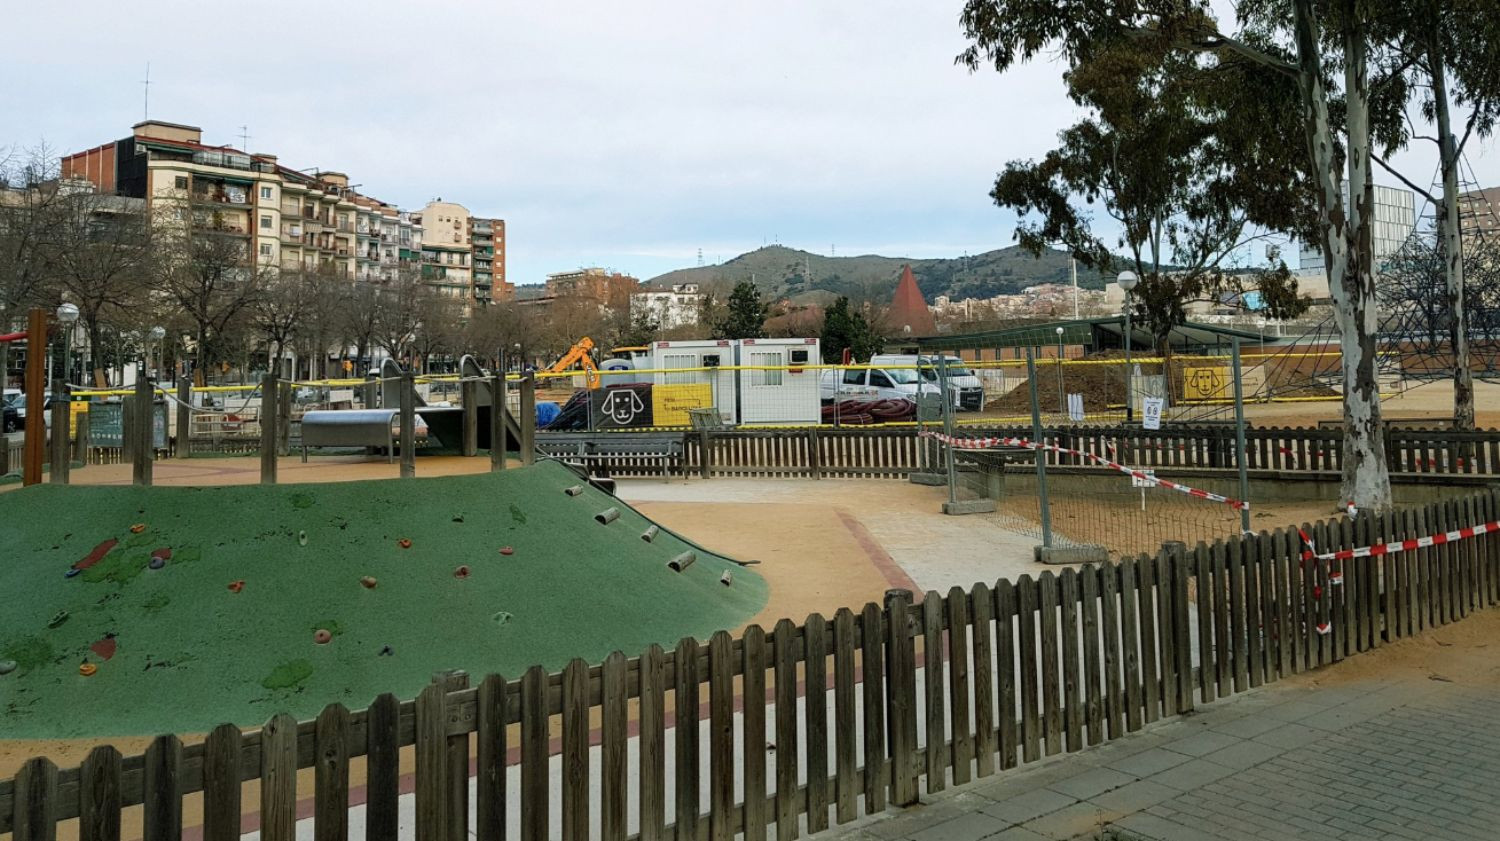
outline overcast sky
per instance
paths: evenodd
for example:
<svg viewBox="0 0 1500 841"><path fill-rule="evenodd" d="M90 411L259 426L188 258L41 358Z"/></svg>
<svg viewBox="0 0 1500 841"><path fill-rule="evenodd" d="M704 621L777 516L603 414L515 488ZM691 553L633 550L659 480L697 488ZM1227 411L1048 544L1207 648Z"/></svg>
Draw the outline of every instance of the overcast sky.
<svg viewBox="0 0 1500 841"><path fill-rule="evenodd" d="M250 151L276 153L287 167L344 170L363 192L411 209L439 196L508 222L510 280L533 284L552 271L602 264L646 278L673 268L723 260L771 241L820 253L952 256L1009 245L1014 220L986 196L996 171L1009 160L1041 155L1074 116L1054 64L972 74L952 62L965 45L957 21L961 0L826 2L520 2L268 0L250 5L152 0L56 3L15 0L7 10L8 43L0 56L0 145L46 143L70 152L124 136L142 116L142 80L150 60L150 117L202 126L206 143L241 145L241 126L248 126ZM1500 153L1471 143L1471 160L1485 185L1500 183ZM1401 161L1420 184L1431 180L1435 157L1424 148Z"/></svg>

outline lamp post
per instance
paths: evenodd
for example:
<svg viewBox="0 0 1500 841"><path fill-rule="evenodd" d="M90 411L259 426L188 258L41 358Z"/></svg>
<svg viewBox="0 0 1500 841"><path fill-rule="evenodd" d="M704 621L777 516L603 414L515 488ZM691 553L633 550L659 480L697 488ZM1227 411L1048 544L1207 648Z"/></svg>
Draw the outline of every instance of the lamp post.
<svg viewBox="0 0 1500 841"><path fill-rule="evenodd" d="M1133 422L1132 378L1131 359L1132 331L1131 293L1138 283L1140 278L1132 271L1126 270L1118 274L1117 281L1124 293L1124 330L1126 423Z"/></svg>
<svg viewBox="0 0 1500 841"><path fill-rule="evenodd" d="M8 386L8 356L9 342L0 342L0 393ZM9 333L9 321L6 315L8 309L4 303L0 301L0 334Z"/></svg>
<svg viewBox="0 0 1500 841"><path fill-rule="evenodd" d="M1057 375L1059 394L1059 410L1065 418L1067 415L1066 400L1063 373L1063 341L1064 329L1061 325L1055 328L1057 340Z"/></svg>
<svg viewBox="0 0 1500 841"><path fill-rule="evenodd" d="M155 326L150 329L148 334L151 341L156 347L156 360L152 367L157 379L160 380L161 376L161 370L164 360L163 346L162 345L165 334L164 328L160 326Z"/></svg>
<svg viewBox="0 0 1500 841"><path fill-rule="evenodd" d="M76 305L66 302L58 306L55 314L58 321L62 326L63 340L62 344L61 371L58 379L62 385L62 389L56 389L62 394L66 394L70 377L70 369L71 363L70 356L72 337L74 326L79 317L79 310Z"/></svg>

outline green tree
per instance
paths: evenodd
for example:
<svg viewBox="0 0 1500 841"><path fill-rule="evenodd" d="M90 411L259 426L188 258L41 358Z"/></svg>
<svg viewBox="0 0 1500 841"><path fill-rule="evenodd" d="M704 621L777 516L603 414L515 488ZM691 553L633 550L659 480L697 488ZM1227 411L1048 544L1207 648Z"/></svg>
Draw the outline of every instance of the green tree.
<svg viewBox="0 0 1500 841"><path fill-rule="evenodd" d="M728 299L727 306L722 316L712 322L712 339L743 339L764 337L764 323L769 314L769 305L762 300L759 288L747 280L736 283Z"/></svg>
<svg viewBox="0 0 1500 841"><path fill-rule="evenodd" d="M848 349L853 360L863 363L884 347L884 339L863 312L851 309L850 302L846 296L840 296L825 313L820 342L824 362L835 363L842 361L844 349Z"/></svg>

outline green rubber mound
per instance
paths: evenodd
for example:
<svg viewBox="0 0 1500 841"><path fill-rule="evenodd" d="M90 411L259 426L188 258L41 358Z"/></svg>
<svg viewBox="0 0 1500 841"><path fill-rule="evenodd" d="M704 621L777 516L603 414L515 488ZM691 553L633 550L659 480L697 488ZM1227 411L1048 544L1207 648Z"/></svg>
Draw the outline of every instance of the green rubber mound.
<svg viewBox="0 0 1500 841"><path fill-rule="evenodd" d="M620 501L589 487L574 498L563 489L581 482L560 464L546 463L492 474L414 480L220 488L40 486L0 495L0 660L15 660L17 669L0 677L0 718L6 738L65 738L204 731L224 721L254 726L282 710L307 719L334 701L359 709L382 691L413 698L437 671L457 668L479 677L494 671L515 678L534 663L556 670L574 656L596 662L616 649L629 654L743 624L765 604L767 586L758 575L662 531L651 544L640 539L650 521ZM119 542L71 578L64 575L111 538ZM697 560L682 573L670 571L667 561L689 550ZM620 518L604 526L593 517L613 506ZM79 674L84 661L98 666L92 677ZM165 549L171 554L159 568L150 568ZM328 631L327 644L314 642L318 630ZM732 587L719 581L732 568Z"/></svg>

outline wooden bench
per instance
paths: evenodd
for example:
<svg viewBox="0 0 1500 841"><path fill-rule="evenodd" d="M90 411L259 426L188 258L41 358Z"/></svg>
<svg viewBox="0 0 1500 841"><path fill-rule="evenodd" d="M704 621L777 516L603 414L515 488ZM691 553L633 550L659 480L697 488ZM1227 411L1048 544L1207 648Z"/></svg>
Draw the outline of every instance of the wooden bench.
<svg viewBox="0 0 1500 841"><path fill-rule="evenodd" d="M597 436L572 440L561 439L539 440L536 447L548 456L558 460L583 466L591 476L610 477L610 462L622 459L640 460L663 463L663 475L669 475L674 471L682 473L683 442L680 436L664 436L660 434L605 433Z"/></svg>

